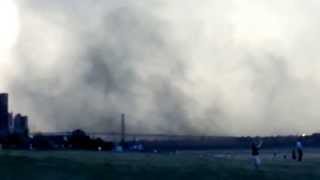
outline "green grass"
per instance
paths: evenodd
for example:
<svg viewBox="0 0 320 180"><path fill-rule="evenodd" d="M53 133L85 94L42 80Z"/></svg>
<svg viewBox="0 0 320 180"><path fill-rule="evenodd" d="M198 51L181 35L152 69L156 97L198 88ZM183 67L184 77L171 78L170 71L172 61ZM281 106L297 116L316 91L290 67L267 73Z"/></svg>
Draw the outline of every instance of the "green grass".
<svg viewBox="0 0 320 180"><path fill-rule="evenodd" d="M315 151L307 155L307 159L302 163L295 162L290 160L285 160L280 157L272 160L270 153L266 152L263 158L263 163L259 171L254 170L247 152L242 152L238 151L232 152L183 152L176 154L142 154L126 153L120 154L101 152L68 151L52 152L4 151L0 151L0 172L1 180L30 179L34 180L69 179L86 180L115 179L119 180L134 179L140 180L147 179L153 180L162 179L181 179L185 180L192 179L224 180L247 179L256 179L263 180L267 179L278 180L284 180L288 179L293 180L316 180L320 180L320 156Z"/></svg>

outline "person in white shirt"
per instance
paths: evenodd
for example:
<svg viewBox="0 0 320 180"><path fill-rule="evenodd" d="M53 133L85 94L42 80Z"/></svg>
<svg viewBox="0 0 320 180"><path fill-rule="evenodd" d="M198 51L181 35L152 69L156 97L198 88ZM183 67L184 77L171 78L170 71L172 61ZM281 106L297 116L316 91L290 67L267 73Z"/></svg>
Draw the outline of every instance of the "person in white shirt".
<svg viewBox="0 0 320 180"><path fill-rule="evenodd" d="M296 147L298 155L298 159L297 159L300 163L302 161L303 157L303 146L301 142L302 141L297 141L296 143Z"/></svg>

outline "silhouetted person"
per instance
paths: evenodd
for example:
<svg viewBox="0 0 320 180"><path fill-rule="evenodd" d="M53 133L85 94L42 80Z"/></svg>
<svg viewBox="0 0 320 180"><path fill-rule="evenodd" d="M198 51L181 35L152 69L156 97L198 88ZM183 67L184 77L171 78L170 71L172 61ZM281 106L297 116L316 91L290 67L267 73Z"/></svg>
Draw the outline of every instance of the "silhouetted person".
<svg viewBox="0 0 320 180"><path fill-rule="evenodd" d="M277 157L277 153L275 151L273 154L272 160L276 159Z"/></svg>
<svg viewBox="0 0 320 180"><path fill-rule="evenodd" d="M283 155L283 159L287 159L287 155Z"/></svg>
<svg viewBox="0 0 320 180"><path fill-rule="evenodd" d="M260 150L262 145L262 141L258 142L260 143L252 142L251 147L251 154L253 158L254 162L254 165L257 170L261 164L261 161L259 155L259 150Z"/></svg>
<svg viewBox="0 0 320 180"><path fill-rule="evenodd" d="M298 155L298 161L301 162L303 158L303 147L301 141L297 141L296 143L296 147Z"/></svg>
<svg viewBox="0 0 320 180"><path fill-rule="evenodd" d="M296 150L294 148L292 151L292 159L295 160L296 160Z"/></svg>

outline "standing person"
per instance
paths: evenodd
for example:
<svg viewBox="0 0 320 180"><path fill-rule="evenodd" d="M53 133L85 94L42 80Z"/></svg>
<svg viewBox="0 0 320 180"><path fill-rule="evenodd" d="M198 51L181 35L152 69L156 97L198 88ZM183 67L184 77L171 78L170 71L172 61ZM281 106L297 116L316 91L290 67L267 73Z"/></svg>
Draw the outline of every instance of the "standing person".
<svg viewBox="0 0 320 180"><path fill-rule="evenodd" d="M256 169L260 169L259 168L261 164L261 160L259 156L259 151L261 148L263 143L262 141L258 142L260 143L252 142L251 147L251 154L253 158L254 162L254 165Z"/></svg>
<svg viewBox="0 0 320 180"><path fill-rule="evenodd" d="M296 147L298 155L298 159L297 159L300 163L302 161L303 157L303 146L301 142L301 141L298 140L296 143Z"/></svg>
<svg viewBox="0 0 320 180"><path fill-rule="evenodd" d="M291 155L292 153L292 159L295 160L296 160L296 149L292 149Z"/></svg>

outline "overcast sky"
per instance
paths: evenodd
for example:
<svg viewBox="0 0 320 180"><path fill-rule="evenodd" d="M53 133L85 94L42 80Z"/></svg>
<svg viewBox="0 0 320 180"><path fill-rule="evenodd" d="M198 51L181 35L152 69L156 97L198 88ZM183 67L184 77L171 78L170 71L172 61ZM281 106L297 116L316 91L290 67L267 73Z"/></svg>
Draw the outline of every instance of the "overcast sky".
<svg viewBox="0 0 320 180"><path fill-rule="evenodd" d="M120 113L127 113L128 130L133 132L223 135L269 135L311 133L320 130L320 55L319 50L320 12L320 2L315 0L304 1L300 0L204 0L200 1L192 0L90 0L17 0L19 35L11 52L10 60L11 70L0 71L5 79L1 77L0 87L11 94L11 110L29 115L32 130L62 131L80 127L90 131L118 131L119 125Z"/></svg>

